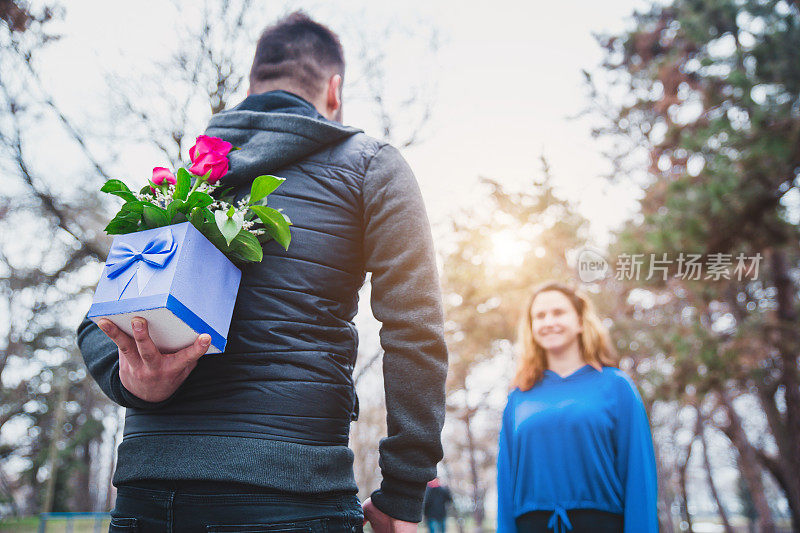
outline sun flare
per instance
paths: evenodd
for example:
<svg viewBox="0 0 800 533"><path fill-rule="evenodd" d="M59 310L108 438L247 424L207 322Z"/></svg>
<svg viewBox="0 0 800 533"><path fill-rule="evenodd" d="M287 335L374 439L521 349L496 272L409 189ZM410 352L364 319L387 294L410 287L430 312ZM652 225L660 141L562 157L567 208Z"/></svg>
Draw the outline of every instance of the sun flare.
<svg viewBox="0 0 800 533"><path fill-rule="evenodd" d="M506 230L497 233L492 236L492 254L491 261L501 265L510 266L518 266L522 264L525 254L530 246L528 242L518 238L512 231Z"/></svg>

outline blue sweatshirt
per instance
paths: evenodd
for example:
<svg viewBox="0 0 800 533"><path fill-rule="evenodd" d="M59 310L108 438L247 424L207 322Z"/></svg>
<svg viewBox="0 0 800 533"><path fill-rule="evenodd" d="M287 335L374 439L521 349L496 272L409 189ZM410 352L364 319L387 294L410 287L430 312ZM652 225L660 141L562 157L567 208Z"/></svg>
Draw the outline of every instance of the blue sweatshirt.
<svg viewBox="0 0 800 533"><path fill-rule="evenodd" d="M599 371L588 364L563 378L547 369L541 381L528 391L512 390L504 412L499 440L498 473L498 533L516 533L515 518L532 511L548 511L553 513L549 525L556 532L572 530L566 510L591 509L624 515L624 533L658 533L656 469L651 433L643 403L632 380L622 371L608 366Z"/></svg>

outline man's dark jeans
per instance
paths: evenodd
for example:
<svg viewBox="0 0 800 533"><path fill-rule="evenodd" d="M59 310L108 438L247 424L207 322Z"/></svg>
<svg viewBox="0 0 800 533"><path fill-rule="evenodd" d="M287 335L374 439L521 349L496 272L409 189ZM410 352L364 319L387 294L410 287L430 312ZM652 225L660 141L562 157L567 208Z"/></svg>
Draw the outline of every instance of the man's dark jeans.
<svg viewBox="0 0 800 533"><path fill-rule="evenodd" d="M153 533L212 532L326 533L362 533L363 514L356 495L291 495L261 491L233 490L229 487L203 489L196 486L186 488L176 485L166 488L135 484L119 486L115 508L111 512L112 519L109 532Z"/></svg>

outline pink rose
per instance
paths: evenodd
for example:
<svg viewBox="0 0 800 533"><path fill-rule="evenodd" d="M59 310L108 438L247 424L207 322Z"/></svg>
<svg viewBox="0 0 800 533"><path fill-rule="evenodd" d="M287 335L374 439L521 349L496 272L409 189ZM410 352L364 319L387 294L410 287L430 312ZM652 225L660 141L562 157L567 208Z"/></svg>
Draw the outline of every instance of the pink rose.
<svg viewBox="0 0 800 533"><path fill-rule="evenodd" d="M157 185L162 185L164 181L166 181L171 184L175 185L177 182L175 175L170 172L167 168L161 167L155 167L153 170L152 182Z"/></svg>
<svg viewBox="0 0 800 533"><path fill-rule="evenodd" d="M198 176L204 176L210 171L207 181L210 185L214 185L218 180L228 172L229 166L227 157L216 152L208 152L199 156L195 159L193 164L189 169L190 172Z"/></svg>
<svg viewBox="0 0 800 533"><path fill-rule="evenodd" d="M156 185L162 185L166 181L167 183L175 185L177 182L176 178L167 168L161 167L156 167L153 169L153 173L151 181ZM155 194L155 189L151 186L151 191Z"/></svg>
<svg viewBox="0 0 800 533"><path fill-rule="evenodd" d="M198 176L205 176L209 171L208 184L213 185L222 177L227 173L229 169L227 155L232 148L232 144L215 137L202 135L197 137L196 143L189 151L190 158L193 164L188 170Z"/></svg>
<svg viewBox="0 0 800 533"><path fill-rule="evenodd" d="M219 138L202 135L197 137L195 145L189 149L190 160L194 163L203 155L210 152L216 153L222 156L226 156L232 148L232 144L228 142L224 141Z"/></svg>

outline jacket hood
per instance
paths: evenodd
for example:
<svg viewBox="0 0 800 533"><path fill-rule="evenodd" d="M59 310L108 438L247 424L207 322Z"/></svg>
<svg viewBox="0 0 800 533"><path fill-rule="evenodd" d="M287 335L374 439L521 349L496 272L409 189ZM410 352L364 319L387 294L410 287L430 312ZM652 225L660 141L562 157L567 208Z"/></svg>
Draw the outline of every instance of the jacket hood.
<svg viewBox="0 0 800 533"><path fill-rule="evenodd" d="M247 184L260 175L273 173L279 169L362 131L358 129L327 120L317 112L313 105L296 95L283 91L273 91L266 93L248 96L240 105L212 117L205 134L231 142L236 149L228 154L230 168L220 183L224 186L239 186Z"/></svg>

